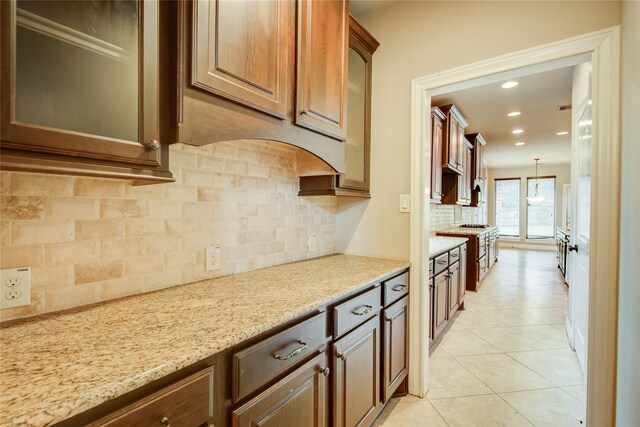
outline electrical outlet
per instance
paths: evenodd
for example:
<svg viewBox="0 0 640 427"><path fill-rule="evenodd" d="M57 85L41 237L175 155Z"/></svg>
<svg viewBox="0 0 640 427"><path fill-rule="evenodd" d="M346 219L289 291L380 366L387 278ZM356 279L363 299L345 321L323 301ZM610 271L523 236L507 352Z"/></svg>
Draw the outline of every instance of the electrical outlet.
<svg viewBox="0 0 640 427"><path fill-rule="evenodd" d="M210 246L205 248L205 271L212 271L219 270L220 268L221 248L218 246Z"/></svg>
<svg viewBox="0 0 640 427"><path fill-rule="evenodd" d="M30 267L6 269L0 270L0 309L3 309L30 305Z"/></svg>
<svg viewBox="0 0 640 427"><path fill-rule="evenodd" d="M316 236L314 235L310 235L309 237L308 235L307 249L309 253L311 253L315 252L317 248L316 241Z"/></svg>

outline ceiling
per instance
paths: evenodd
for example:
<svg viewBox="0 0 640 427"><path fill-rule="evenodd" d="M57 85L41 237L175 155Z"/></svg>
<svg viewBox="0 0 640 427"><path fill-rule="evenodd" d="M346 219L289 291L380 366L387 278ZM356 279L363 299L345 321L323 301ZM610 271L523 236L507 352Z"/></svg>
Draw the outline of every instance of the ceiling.
<svg viewBox="0 0 640 427"><path fill-rule="evenodd" d="M520 84L512 89L501 89L502 82L495 83L432 97L432 105L445 105L454 103L462 113L469 125L465 130L466 134L480 132L487 142L485 149L485 157L490 168L500 168L529 166L534 163L533 159L539 156L541 164L569 163L571 161L570 134L559 136L555 133L562 131L571 131L571 110L559 112L557 106L571 104L573 66L514 79ZM518 110L522 115L508 118L507 113ZM524 129L523 133L516 135L511 132L517 128ZM519 141L524 141L526 145L514 146Z"/></svg>
<svg viewBox="0 0 640 427"><path fill-rule="evenodd" d="M368 13L379 9L397 0L350 0L349 5L350 12L356 17L360 17Z"/></svg>

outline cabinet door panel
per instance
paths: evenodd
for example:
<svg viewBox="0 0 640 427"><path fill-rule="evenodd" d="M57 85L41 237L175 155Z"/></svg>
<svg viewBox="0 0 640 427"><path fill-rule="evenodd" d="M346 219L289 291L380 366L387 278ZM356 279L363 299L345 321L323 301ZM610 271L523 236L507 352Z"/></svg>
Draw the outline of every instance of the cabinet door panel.
<svg viewBox="0 0 640 427"><path fill-rule="evenodd" d="M360 425L368 425L373 421L381 406L380 397L380 316L376 316L333 344L334 361L333 366L334 427L348 427Z"/></svg>
<svg viewBox="0 0 640 427"><path fill-rule="evenodd" d="M345 102L347 86L348 40L348 4L346 0L329 0L323 1L299 0L298 7L297 79L296 84L296 123L300 125L342 140L346 139L346 125Z"/></svg>
<svg viewBox="0 0 640 427"><path fill-rule="evenodd" d="M446 327L448 316L448 297L447 292L448 276L446 271L436 276L434 280L434 302L433 325L434 332L433 335L435 340Z"/></svg>
<svg viewBox="0 0 640 427"><path fill-rule="evenodd" d="M3 147L29 151L127 163L155 167L161 164L160 144L148 142L159 141L158 46L158 6L156 2L116 1L91 2L73 1L34 2L30 1L2 1L2 118L1 135Z"/></svg>
<svg viewBox="0 0 640 427"><path fill-rule="evenodd" d="M431 120L432 118L432 150L431 193L431 199L435 202L440 202L442 198L442 166L441 159L442 155L443 133L443 123L441 119L432 113Z"/></svg>
<svg viewBox="0 0 640 427"><path fill-rule="evenodd" d="M387 402L394 392L400 383L407 376L408 364L408 304L407 306L408 297L405 297L384 310L384 353L383 376L383 385L382 389L383 397L383 402Z"/></svg>
<svg viewBox="0 0 640 427"><path fill-rule="evenodd" d="M292 0L270 1L240 0L229 1L221 0L210 1L200 0L194 4L194 30L193 85L281 118L286 117L289 70L288 57L292 44L291 22L295 5Z"/></svg>
<svg viewBox="0 0 640 427"><path fill-rule="evenodd" d="M460 249L461 256L460 257L460 268L459 291L458 300L461 307L463 306L465 299L466 292L467 274L467 253L468 253L466 244L463 244Z"/></svg>
<svg viewBox="0 0 640 427"><path fill-rule="evenodd" d="M452 265L449 268L448 291L449 289L448 301L449 319L451 319L457 310L458 308L459 286L460 288L459 280L460 282L460 264L461 263L457 262Z"/></svg>
<svg viewBox="0 0 640 427"><path fill-rule="evenodd" d="M327 358L324 352L258 396L239 408L233 411L233 427L272 427L289 426L312 427L323 427L328 425L327 409L328 405L328 397L327 376L322 372L327 366Z"/></svg>

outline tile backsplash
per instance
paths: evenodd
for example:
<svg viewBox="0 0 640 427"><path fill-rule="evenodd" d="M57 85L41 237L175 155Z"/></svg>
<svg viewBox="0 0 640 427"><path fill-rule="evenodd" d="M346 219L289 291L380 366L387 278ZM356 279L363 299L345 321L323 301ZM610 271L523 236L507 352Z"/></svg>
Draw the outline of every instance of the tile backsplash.
<svg viewBox="0 0 640 427"><path fill-rule="evenodd" d="M480 208L470 207L459 207L450 205L430 204L430 235L435 236L436 231L439 231L451 228L463 223L478 223L480 215L481 215ZM455 210L456 208L461 209L461 217L456 219Z"/></svg>
<svg viewBox="0 0 640 427"><path fill-rule="evenodd" d="M32 305L0 311L0 321L9 320L88 304L176 285L334 253L336 237L336 197L298 197L297 149L264 141L237 141L198 147L176 144L171 147L171 169L176 179L176 183L134 187L127 181L1 171L0 268L32 266ZM221 245L221 270L213 272L204 272L205 246ZM307 251L307 242L310 235L317 237L315 252Z"/></svg>

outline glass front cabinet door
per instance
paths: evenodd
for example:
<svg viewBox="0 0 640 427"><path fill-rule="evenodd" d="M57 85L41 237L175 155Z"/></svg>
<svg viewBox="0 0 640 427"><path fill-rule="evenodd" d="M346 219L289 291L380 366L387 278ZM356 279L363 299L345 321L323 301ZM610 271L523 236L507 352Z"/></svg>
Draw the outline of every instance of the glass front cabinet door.
<svg viewBox="0 0 640 427"><path fill-rule="evenodd" d="M159 91L159 2L127 0L75 1L57 1L12 0L1 2L2 44L2 114L1 144L3 153L3 169L81 174L130 178L143 182L172 181L168 168L168 148L162 139Z"/></svg>
<svg viewBox="0 0 640 427"><path fill-rule="evenodd" d="M337 175L300 176L300 190L298 194L302 196L317 195L345 196L369 198L370 194L369 172L370 164L371 112L372 57L379 44L375 38L351 15L349 21L348 79L347 86L347 109L345 155L345 173Z"/></svg>

